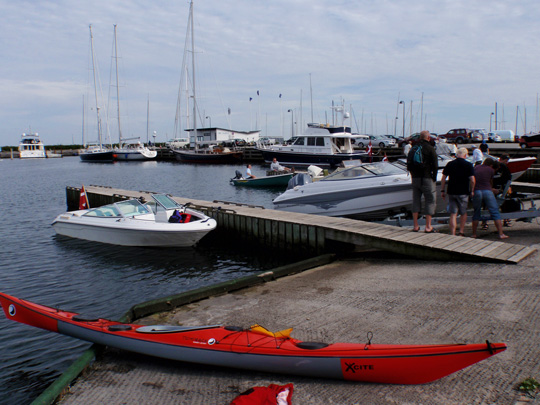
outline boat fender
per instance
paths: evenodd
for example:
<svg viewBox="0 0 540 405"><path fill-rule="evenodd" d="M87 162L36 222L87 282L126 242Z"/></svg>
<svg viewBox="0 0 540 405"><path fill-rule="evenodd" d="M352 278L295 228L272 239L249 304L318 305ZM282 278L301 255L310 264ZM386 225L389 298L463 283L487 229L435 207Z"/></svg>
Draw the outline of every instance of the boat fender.
<svg viewBox="0 0 540 405"><path fill-rule="evenodd" d="M329 344L320 342L299 342L295 345L300 348L303 349L312 350L321 349L326 347L330 345Z"/></svg>
<svg viewBox="0 0 540 405"><path fill-rule="evenodd" d="M125 324L120 324L116 325L110 325L108 328L109 331L113 332L128 331L132 329L133 328L129 325Z"/></svg>

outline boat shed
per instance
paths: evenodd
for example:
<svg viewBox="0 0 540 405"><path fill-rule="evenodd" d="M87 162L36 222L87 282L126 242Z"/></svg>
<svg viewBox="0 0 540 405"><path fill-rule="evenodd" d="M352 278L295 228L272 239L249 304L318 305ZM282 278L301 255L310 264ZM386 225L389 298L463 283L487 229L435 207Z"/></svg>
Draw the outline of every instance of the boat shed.
<svg viewBox="0 0 540 405"><path fill-rule="evenodd" d="M236 139L241 139L248 143L258 141L260 136L260 130L250 131L239 131L215 127L207 127L203 128L197 128L197 139L195 140L193 134L193 129L185 129L189 132L190 146L195 148L195 141L200 145L203 144L212 144L230 141Z"/></svg>

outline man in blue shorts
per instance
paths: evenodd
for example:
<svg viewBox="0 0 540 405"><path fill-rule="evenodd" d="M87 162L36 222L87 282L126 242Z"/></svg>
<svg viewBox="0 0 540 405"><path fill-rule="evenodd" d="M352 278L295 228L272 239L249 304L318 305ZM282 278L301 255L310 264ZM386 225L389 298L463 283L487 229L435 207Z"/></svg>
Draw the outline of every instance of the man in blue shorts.
<svg viewBox="0 0 540 405"><path fill-rule="evenodd" d="M464 230L467 220L467 207L470 196L474 195L475 178L474 175L474 168L472 164L466 160L468 153L467 149L462 147L458 149L455 160L449 162L443 170L443 174L441 182L441 193L443 200L448 194L448 211L450 214L449 227L451 235L455 235L457 226L457 215L460 214L460 220L459 235L464 237ZM446 192L447 177L448 179L448 189Z"/></svg>

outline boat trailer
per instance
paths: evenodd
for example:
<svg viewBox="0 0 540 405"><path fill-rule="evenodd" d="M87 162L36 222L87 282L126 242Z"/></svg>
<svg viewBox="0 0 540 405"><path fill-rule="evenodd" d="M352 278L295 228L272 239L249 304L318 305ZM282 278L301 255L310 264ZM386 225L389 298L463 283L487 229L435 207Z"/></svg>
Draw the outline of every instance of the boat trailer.
<svg viewBox="0 0 540 405"><path fill-rule="evenodd" d="M515 193L512 198L497 198L500 208L505 201L513 201L519 204L520 208L519 210L508 212L501 211L501 220L516 220L516 221L532 223L533 219L540 217L540 209L537 205L537 202L540 202L540 194L524 193ZM377 223L402 227L414 226L414 222L410 217L410 213L401 213L381 221L377 221ZM448 224L450 217L448 213L436 213L432 218L432 225L439 225ZM491 217L488 211L482 210L480 221L490 221ZM467 212L467 223L472 222L473 210L469 209ZM425 217L418 218L419 225L425 225Z"/></svg>

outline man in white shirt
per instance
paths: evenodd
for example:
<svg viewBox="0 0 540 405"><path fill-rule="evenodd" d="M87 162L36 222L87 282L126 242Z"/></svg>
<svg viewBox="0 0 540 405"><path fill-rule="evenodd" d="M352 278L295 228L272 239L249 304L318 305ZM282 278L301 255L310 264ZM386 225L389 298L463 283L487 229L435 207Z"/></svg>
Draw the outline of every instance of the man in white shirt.
<svg viewBox="0 0 540 405"><path fill-rule="evenodd" d="M481 150L474 145L472 145L473 152L472 157L472 161L473 165L475 165L482 164L483 160L483 154Z"/></svg>
<svg viewBox="0 0 540 405"><path fill-rule="evenodd" d="M409 152L410 152L412 145L412 141L407 141L409 142L406 142L403 148L403 152L406 157L407 157Z"/></svg>

